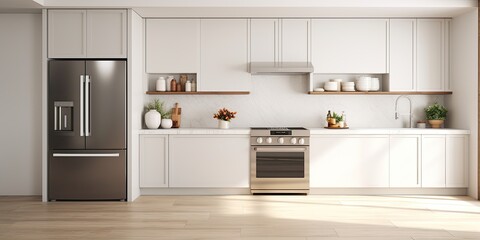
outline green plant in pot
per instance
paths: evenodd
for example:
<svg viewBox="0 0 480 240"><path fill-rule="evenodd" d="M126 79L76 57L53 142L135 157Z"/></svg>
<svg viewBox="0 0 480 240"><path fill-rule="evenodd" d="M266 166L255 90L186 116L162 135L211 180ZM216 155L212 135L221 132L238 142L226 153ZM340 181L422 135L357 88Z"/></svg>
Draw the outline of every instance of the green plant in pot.
<svg viewBox="0 0 480 240"><path fill-rule="evenodd" d="M444 106L437 103L433 103L435 104L428 106L425 110L426 117L428 121L432 128L439 128L443 124L446 117L448 111Z"/></svg>

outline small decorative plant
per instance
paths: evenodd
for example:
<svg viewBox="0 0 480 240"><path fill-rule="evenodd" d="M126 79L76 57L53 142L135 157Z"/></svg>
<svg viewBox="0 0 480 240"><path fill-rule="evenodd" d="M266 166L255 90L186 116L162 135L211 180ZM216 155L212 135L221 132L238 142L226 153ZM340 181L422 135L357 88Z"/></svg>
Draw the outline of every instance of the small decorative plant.
<svg viewBox="0 0 480 240"><path fill-rule="evenodd" d="M220 120L227 121L229 122L232 119L236 117L234 116L238 113L237 112L231 111L225 108L221 108L223 109L219 109L218 112L213 115L213 118Z"/></svg>
<svg viewBox="0 0 480 240"><path fill-rule="evenodd" d="M335 112L334 111L332 116L336 121L336 123L338 123L342 121L343 121L343 116L341 115L339 115Z"/></svg>
<svg viewBox="0 0 480 240"><path fill-rule="evenodd" d="M435 104L428 106L429 107L425 108L425 112L427 120L445 120L448 110L443 106L437 103L433 103Z"/></svg>
<svg viewBox="0 0 480 240"><path fill-rule="evenodd" d="M147 112L148 111L151 110L155 110L160 113L162 119L169 119L171 116L171 110L169 111L165 110L164 106L164 102L160 101L159 99L155 99L154 101L147 104L145 108Z"/></svg>

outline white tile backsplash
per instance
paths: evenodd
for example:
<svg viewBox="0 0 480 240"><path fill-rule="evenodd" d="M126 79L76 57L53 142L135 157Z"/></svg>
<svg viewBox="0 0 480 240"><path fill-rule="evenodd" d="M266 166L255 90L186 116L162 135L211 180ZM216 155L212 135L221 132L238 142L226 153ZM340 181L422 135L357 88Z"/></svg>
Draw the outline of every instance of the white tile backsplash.
<svg viewBox="0 0 480 240"><path fill-rule="evenodd" d="M242 128L256 126L301 126L313 128L323 127L323 122L328 109L339 113L345 111L350 128L392 128L401 127L408 124L408 116L403 116L398 120L394 119L396 95L307 95L308 83L306 75L252 75L251 95L176 95L172 96L162 95L153 96L149 95L145 97L145 103L157 98L165 102L166 106L173 107L174 103L178 102L182 109L182 118L181 127L200 128L206 127L211 128L217 126L217 122L212 115L220 108L225 107L238 113L236 118L232 120L231 128ZM423 108L436 101L443 103L443 96L411 95L414 115L414 124L417 120L425 118ZM408 113L408 103L407 99L400 99L399 104L399 114Z"/></svg>

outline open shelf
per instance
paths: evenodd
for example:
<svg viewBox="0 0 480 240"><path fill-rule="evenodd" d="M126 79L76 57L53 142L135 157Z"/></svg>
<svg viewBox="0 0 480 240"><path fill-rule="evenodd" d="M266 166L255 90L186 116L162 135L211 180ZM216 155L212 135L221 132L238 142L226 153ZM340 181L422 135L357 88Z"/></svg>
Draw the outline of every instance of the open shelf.
<svg viewBox="0 0 480 240"><path fill-rule="evenodd" d="M362 92L358 91L352 92L313 92L311 91L307 93L313 95L451 95L453 91L447 91L427 92L377 92Z"/></svg>
<svg viewBox="0 0 480 240"><path fill-rule="evenodd" d="M248 91L236 91L238 92L232 91L210 91L190 92L167 92L151 91L147 91L146 94L151 95L247 95L251 93Z"/></svg>

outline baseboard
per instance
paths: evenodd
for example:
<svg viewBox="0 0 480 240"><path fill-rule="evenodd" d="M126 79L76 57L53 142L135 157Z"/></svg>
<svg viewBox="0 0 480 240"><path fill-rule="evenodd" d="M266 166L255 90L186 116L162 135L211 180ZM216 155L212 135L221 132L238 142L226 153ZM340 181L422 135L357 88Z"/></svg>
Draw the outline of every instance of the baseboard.
<svg viewBox="0 0 480 240"><path fill-rule="evenodd" d="M463 195L467 195L467 188L311 188L309 194L312 195L448 195L454 196ZM249 188L140 188L140 194L144 196L151 195L249 195L251 193Z"/></svg>

